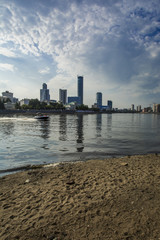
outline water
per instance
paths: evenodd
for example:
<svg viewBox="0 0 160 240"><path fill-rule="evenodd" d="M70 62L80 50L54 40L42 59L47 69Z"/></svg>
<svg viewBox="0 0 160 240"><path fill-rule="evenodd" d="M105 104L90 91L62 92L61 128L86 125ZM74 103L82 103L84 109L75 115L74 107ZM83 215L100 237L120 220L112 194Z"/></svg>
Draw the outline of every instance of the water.
<svg viewBox="0 0 160 240"><path fill-rule="evenodd" d="M143 154L156 152L160 152L159 144L160 142L160 115L148 114L70 114L66 115L56 114L50 116L50 121L40 121L36 120L31 116L16 115L11 117L0 117L0 170L33 164L54 163L52 162L71 161L91 159L100 159L112 156L117 156L137 154Z"/></svg>

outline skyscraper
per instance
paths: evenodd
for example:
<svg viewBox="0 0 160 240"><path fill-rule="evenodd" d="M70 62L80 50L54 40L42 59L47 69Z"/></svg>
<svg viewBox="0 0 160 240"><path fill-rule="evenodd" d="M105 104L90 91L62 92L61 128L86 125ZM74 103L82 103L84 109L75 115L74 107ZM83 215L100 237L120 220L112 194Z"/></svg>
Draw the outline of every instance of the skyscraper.
<svg viewBox="0 0 160 240"><path fill-rule="evenodd" d="M67 90L65 89L59 89L59 101L65 105L67 102Z"/></svg>
<svg viewBox="0 0 160 240"><path fill-rule="evenodd" d="M78 83L77 88L78 86L78 96L80 99L80 104L83 104L83 76L77 76Z"/></svg>
<svg viewBox="0 0 160 240"><path fill-rule="evenodd" d="M96 96L97 102L97 107L100 108L102 107L102 93L101 92L97 92Z"/></svg>
<svg viewBox="0 0 160 240"><path fill-rule="evenodd" d="M40 89L40 101L42 102L46 101L50 101L50 98L49 89L47 89L47 85L48 84L44 83L43 82L42 89Z"/></svg>
<svg viewBox="0 0 160 240"><path fill-rule="evenodd" d="M131 107L131 111L132 111L136 110L134 108L134 104L132 104Z"/></svg>
<svg viewBox="0 0 160 240"><path fill-rule="evenodd" d="M112 101L110 100L108 100L108 103L107 101L109 109L112 110Z"/></svg>

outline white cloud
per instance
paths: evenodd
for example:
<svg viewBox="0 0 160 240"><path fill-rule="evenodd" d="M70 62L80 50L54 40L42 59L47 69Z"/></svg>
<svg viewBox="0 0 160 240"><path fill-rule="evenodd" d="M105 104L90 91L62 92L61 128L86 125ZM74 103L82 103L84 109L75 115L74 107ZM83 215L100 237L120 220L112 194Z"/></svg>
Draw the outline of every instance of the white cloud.
<svg viewBox="0 0 160 240"><path fill-rule="evenodd" d="M12 58L16 57L16 55L12 50L2 47L0 47L0 55L2 55L8 57L14 57Z"/></svg>
<svg viewBox="0 0 160 240"><path fill-rule="evenodd" d="M43 74L48 74L50 72L50 68L48 67L45 68L38 71L40 72L38 73Z"/></svg>
<svg viewBox="0 0 160 240"><path fill-rule="evenodd" d="M9 71L14 72L14 65L5 63L0 63L0 71Z"/></svg>

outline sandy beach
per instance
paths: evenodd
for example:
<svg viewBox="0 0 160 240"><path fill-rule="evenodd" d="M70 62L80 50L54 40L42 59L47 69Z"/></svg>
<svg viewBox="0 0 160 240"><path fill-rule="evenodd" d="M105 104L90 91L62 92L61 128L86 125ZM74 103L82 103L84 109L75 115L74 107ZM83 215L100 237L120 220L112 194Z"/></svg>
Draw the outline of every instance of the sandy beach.
<svg viewBox="0 0 160 240"><path fill-rule="evenodd" d="M68 163L60 164L54 167L44 167L5 176L0 179L0 240L20 239L33 240L40 239L61 240L81 240L85 239L106 240L160 240L160 155L154 154L150 155L125 157L123 158L113 158L105 160L90 160L86 162Z"/></svg>

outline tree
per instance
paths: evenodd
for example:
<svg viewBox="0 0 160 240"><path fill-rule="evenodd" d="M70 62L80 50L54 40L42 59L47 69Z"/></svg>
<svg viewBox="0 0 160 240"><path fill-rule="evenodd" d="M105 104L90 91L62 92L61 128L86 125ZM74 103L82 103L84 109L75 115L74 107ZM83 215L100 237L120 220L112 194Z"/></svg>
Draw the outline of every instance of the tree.
<svg viewBox="0 0 160 240"><path fill-rule="evenodd" d="M29 108L34 109L40 109L40 101L37 99L31 99L29 102Z"/></svg>
<svg viewBox="0 0 160 240"><path fill-rule="evenodd" d="M5 100L4 98L4 103L11 102L11 99L10 98L6 98Z"/></svg>
<svg viewBox="0 0 160 240"><path fill-rule="evenodd" d="M4 104L4 103L0 98L0 109L3 109L1 110L5 109Z"/></svg>
<svg viewBox="0 0 160 240"><path fill-rule="evenodd" d="M20 107L25 110L30 108L28 105L24 104Z"/></svg>
<svg viewBox="0 0 160 240"><path fill-rule="evenodd" d="M88 106L83 104L78 106L75 108L78 110L88 110Z"/></svg>
<svg viewBox="0 0 160 240"><path fill-rule="evenodd" d="M20 103L16 102L15 107L15 109L21 109Z"/></svg>
<svg viewBox="0 0 160 240"><path fill-rule="evenodd" d="M45 102L41 102L40 105L41 110L42 109L46 109L47 103Z"/></svg>

